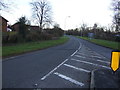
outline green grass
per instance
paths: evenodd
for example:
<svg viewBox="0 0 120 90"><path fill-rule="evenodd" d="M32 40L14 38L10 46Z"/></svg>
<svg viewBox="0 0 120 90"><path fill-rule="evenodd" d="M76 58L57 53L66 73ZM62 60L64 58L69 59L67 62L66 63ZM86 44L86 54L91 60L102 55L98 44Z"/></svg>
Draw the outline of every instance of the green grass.
<svg viewBox="0 0 120 90"><path fill-rule="evenodd" d="M34 42L24 43L12 46L3 46L2 49L2 55L3 57L8 56L15 55L23 53L32 51L37 50L43 49L54 46L61 44L62 44L68 41L69 38L64 36L64 37L59 38L61 39L55 40L51 40L38 42Z"/></svg>
<svg viewBox="0 0 120 90"><path fill-rule="evenodd" d="M82 39L87 40L96 44L104 46L110 48L120 50L120 48L117 46L120 45L120 42L109 41L107 40L95 39L90 39L87 37L83 37L77 36L77 37Z"/></svg>

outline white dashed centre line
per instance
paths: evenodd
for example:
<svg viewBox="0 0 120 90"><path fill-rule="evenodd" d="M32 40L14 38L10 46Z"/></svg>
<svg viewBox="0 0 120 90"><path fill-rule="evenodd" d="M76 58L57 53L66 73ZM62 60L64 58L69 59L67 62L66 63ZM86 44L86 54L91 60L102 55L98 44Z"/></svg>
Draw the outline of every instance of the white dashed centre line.
<svg viewBox="0 0 120 90"><path fill-rule="evenodd" d="M84 86L84 83L80 82L78 82L78 81L64 75L57 72L54 73L54 74L62 78L63 79L67 80L75 84L80 86Z"/></svg>

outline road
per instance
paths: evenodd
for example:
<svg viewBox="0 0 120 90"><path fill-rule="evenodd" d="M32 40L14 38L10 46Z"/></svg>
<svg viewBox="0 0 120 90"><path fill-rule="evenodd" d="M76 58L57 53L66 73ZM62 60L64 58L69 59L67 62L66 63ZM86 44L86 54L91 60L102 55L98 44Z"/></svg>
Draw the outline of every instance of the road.
<svg viewBox="0 0 120 90"><path fill-rule="evenodd" d="M3 59L2 68L3 72L2 76L3 80L3 88L89 88L90 86L90 72L95 69L110 69L109 65L110 63L110 57L112 49L110 49L96 45L86 41L76 38L72 36L68 36L70 37L70 40L66 43L65 44L38 51L33 52L21 55L14 57L8 58L4 60Z"/></svg>

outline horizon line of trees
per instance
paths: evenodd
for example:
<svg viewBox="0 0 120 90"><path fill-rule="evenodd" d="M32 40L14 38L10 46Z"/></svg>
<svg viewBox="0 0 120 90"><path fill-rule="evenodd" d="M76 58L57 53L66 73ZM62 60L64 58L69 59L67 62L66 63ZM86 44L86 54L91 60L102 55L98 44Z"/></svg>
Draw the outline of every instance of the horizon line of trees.
<svg viewBox="0 0 120 90"><path fill-rule="evenodd" d="M89 37L89 33L93 33L94 37L94 38L99 39L109 40L114 41L120 42L120 1L118 0L113 0L112 3L111 8L113 11L113 15L114 13L113 18L113 26L112 26L108 28L98 27L98 25L97 24L93 24L95 25L91 28L87 27L87 25L86 24L82 24L79 30L77 27L74 31L74 29L66 31L66 34L71 35L77 35L82 36Z"/></svg>
<svg viewBox="0 0 120 90"><path fill-rule="evenodd" d="M89 26L88 28L86 24L82 24L80 28L73 29L66 31L67 36L68 35L72 35L84 37L90 37L89 34L92 33L93 35L93 37L91 38L100 39L107 40L120 42L120 33L119 32L115 30L116 31L112 30L110 30L114 28L112 26L111 29L109 28L101 27L99 26L95 23L93 27L90 28Z"/></svg>

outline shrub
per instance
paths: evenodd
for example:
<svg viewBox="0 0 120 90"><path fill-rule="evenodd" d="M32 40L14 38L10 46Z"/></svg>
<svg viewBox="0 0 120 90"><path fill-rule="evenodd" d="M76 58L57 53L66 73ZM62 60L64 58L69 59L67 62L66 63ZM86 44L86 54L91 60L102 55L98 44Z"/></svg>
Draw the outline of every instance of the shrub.
<svg viewBox="0 0 120 90"><path fill-rule="evenodd" d="M17 43L18 42L18 38L17 34L12 34L14 35L9 35L8 42L9 43Z"/></svg>
<svg viewBox="0 0 120 90"><path fill-rule="evenodd" d="M9 34L8 32L2 32L2 42L3 44L8 42Z"/></svg>
<svg viewBox="0 0 120 90"><path fill-rule="evenodd" d="M120 36L115 36L115 41L120 42Z"/></svg>
<svg viewBox="0 0 120 90"><path fill-rule="evenodd" d="M29 32L31 33L27 34L26 39L26 41L39 41L40 39L40 34L36 32Z"/></svg>
<svg viewBox="0 0 120 90"><path fill-rule="evenodd" d="M45 33L41 33L40 36L40 40L51 40L53 36L49 34Z"/></svg>

